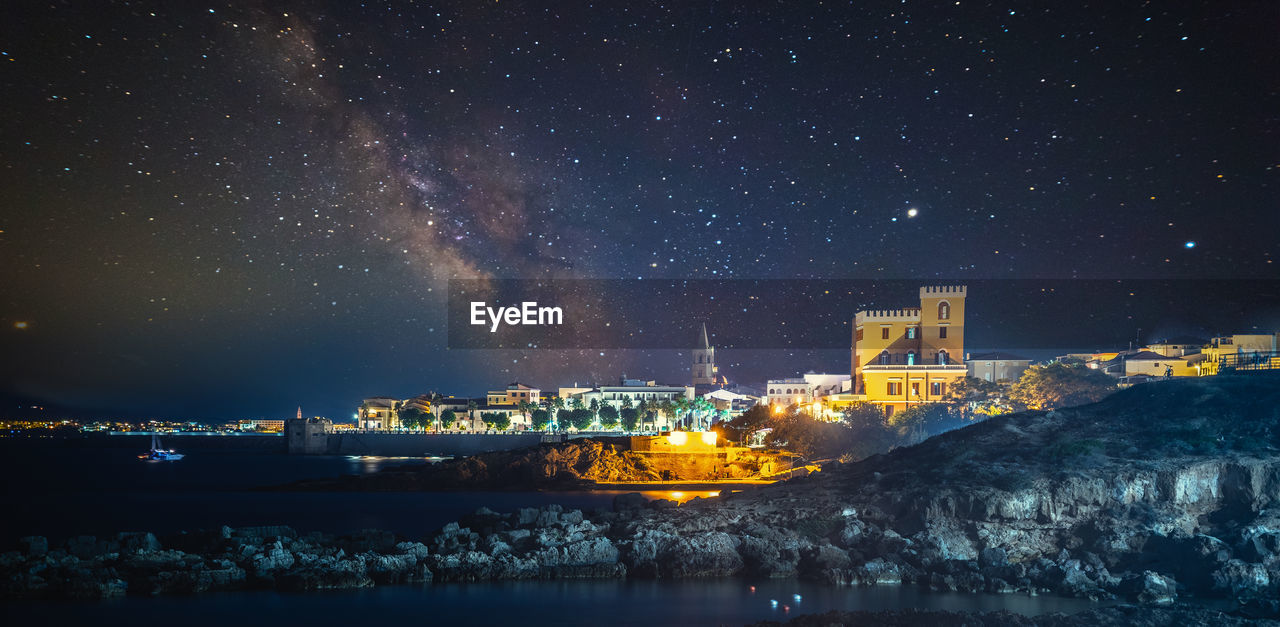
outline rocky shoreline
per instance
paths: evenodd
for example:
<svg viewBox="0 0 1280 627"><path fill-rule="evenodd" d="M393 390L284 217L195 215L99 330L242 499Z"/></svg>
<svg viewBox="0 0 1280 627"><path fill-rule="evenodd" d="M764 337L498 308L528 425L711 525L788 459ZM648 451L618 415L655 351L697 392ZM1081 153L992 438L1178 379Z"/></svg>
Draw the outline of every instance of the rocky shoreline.
<svg viewBox="0 0 1280 627"><path fill-rule="evenodd" d="M482 509L416 542L375 530L347 536L300 534L286 527L230 528L158 538L150 534L123 534L110 539L78 538L52 550L42 538L24 538L21 550L0 555L5 598L95 598L247 588L306 590L421 581L463 582L544 578L596 578L795 577L844 585L915 585L934 590L1064 596L1134 602L1152 607L1212 599L1252 618L1280 616L1280 390L1272 377L1220 377L1135 387L1096 405L1054 412L1033 412L997 418L862 462L832 467L811 476L681 505L630 494L618 496L611 510L585 513L553 506L502 513Z"/></svg>
<svg viewBox="0 0 1280 627"><path fill-rule="evenodd" d="M781 453L740 450L733 461L715 465L711 473L701 472L630 450L630 437L598 437L587 438L523 449L488 452L467 457L432 463L396 465L368 475L352 475L331 479L310 479L262 489L269 491L438 491L465 490L581 490L598 489L601 484L639 484L665 482L698 484L710 481L760 479L764 470L774 471L781 466Z"/></svg>

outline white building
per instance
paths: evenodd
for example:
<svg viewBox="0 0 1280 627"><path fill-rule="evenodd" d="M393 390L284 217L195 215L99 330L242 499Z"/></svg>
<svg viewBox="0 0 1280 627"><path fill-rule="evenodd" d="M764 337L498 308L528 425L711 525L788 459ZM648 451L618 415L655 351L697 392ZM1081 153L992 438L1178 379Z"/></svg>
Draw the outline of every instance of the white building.
<svg viewBox="0 0 1280 627"><path fill-rule="evenodd" d="M821 374L812 372L796 378L773 379L767 382L767 404L785 406L810 403L818 398L850 390L852 383L852 374Z"/></svg>

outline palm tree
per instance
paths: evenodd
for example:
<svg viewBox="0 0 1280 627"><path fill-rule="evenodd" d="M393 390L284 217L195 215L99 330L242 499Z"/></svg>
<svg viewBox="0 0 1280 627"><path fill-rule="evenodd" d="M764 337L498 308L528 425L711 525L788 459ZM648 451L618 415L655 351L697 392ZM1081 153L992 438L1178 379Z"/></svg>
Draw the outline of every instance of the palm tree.
<svg viewBox="0 0 1280 627"><path fill-rule="evenodd" d="M590 403L589 408L592 414L593 423L599 426L599 418L600 400L597 398L593 398Z"/></svg>
<svg viewBox="0 0 1280 627"><path fill-rule="evenodd" d="M431 406L433 410L433 418L434 428L437 433L440 431L440 421L441 413L440 404L443 399L443 395L435 392L430 393Z"/></svg>
<svg viewBox="0 0 1280 627"><path fill-rule="evenodd" d="M469 399L467 405L468 418L471 423L468 427L474 427L474 412L478 406L477 402L473 399Z"/></svg>
<svg viewBox="0 0 1280 627"><path fill-rule="evenodd" d="M526 422L528 422L530 418L530 414L536 406L535 404L528 400L523 400L518 403L518 408L525 418Z"/></svg>
<svg viewBox="0 0 1280 627"><path fill-rule="evenodd" d="M554 410L551 417L553 423L557 431L561 428L558 422L559 411L565 408L566 404L563 398L557 396L552 400L551 405Z"/></svg>
<svg viewBox="0 0 1280 627"><path fill-rule="evenodd" d="M707 428L710 427L710 418L706 416L714 407L713 403L704 397L696 398L694 405L699 414L698 423L698 430L702 430L702 418L707 417Z"/></svg>
<svg viewBox="0 0 1280 627"><path fill-rule="evenodd" d="M641 399L637 408L639 413L638 423L639 421L638 427L641 431L644 429L643 425L648 416L649 408L649 402L645 399Z"/></svg>
<svg viewBox="0 0 1280 627"><path fill-rule="evenodd" d="M691 404L688 398L684 396L678 396L673 401L674 408L677 414L686 414L680 418L679 422L683 427L687 417L687 412L689 411Z"/></svg>

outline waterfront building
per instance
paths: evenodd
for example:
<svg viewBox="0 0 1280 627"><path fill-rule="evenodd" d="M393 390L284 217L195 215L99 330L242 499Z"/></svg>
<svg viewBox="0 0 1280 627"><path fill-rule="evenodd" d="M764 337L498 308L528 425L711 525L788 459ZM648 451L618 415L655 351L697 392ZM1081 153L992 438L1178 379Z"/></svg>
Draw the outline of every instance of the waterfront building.
<svg viewBox="0 0 1280 627"><path fill-rule="evenodd" d="M945 400L949 386L967 375L967 368L959 359L963 356L966 286L926 286L919 289L919 307L860 311L855 315L851 356L852 394L838 395L834 402L867 402L882 406L888 414L914 405Z"/></svg>
<svg viewBox="0 0 1280 627"><path fill-rule="evenodd" d="M1030 366L1031 360L1027 358L1013 354L1002 352L987 352L983 353L967 353L964 358L968 377L981 379L989 382L1008 381L1016 381Z"/></svg>
<svg viewBox="0 0 1280 627"><path fill-rule="evenodd" d="M238 431L247 431L262 432L279 433L284 430L285 420L247 419L238 420L237 427Z"/></svg>
<svg viewBox="0 0 1280 627"><path fill-rule="evenodd" d="M768 405L785 407L793 404L800 405L812 403L818 398L851 391L852 374L830 374L809 372L800 377L773 379L769 380L766 385L767 396L766 401Z"/></svg>
<svg viewBox="0 0 1280 627"><path fill-rule="evenodd" d="M367 430L379 430L392 429L399 426L399 419L397 414L401 401L395 398L386 396L365 398L357 409L356 419L360 429Z"/></svg>
<svg viewBox="0 0 1280 627"><path fill-rule="evenodd" d="M486 398L488 406L497 406L518 405L523 402L530 402L538 405L540 401L540 389L516 382L508 385L505 389L487 392Z"/></svg>

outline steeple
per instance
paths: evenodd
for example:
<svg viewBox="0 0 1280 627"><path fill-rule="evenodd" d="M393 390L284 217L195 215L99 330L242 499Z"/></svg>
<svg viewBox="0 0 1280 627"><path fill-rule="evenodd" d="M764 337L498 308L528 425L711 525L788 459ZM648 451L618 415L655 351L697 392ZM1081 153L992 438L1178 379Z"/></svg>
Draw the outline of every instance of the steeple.
<svg viewBox="0 0 1280 627"><path fill-rule="evenodd" d="M296 414L297 419L301 420L302 418L302 413L299 405L297 412L297 416Z"/></svg>
<svg viewBox="0 0 1280 627"><path fill-rule="evenodd" d="M702 323L697 347L692 351L692 383L697 390L709 390L716 385L718 369L715 365L714 348L710 345L709 338L705 323Z"/></svg>

